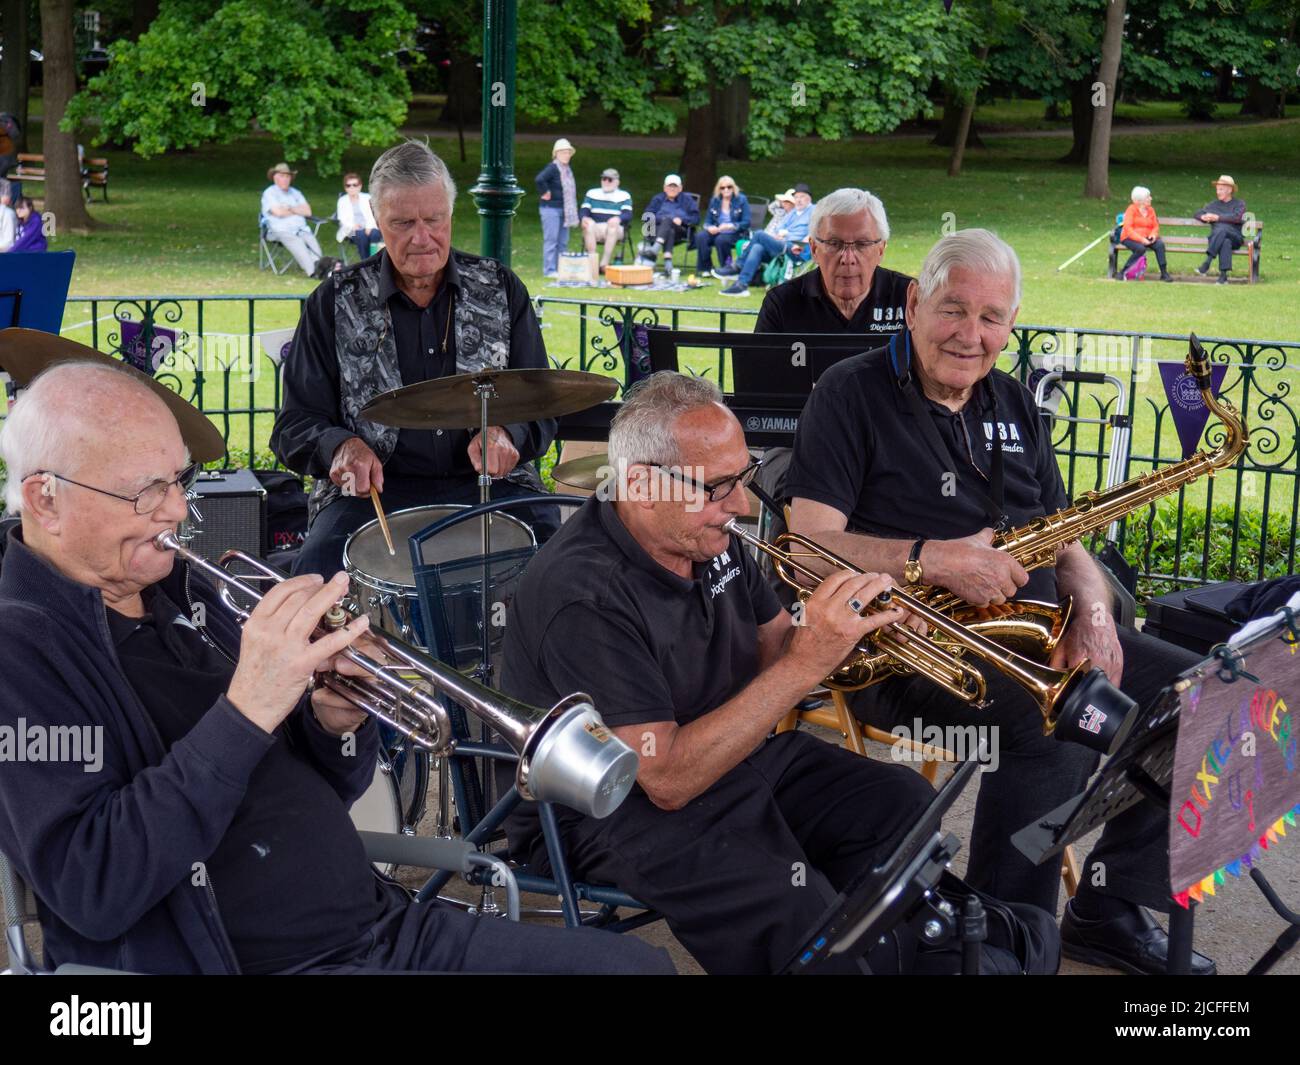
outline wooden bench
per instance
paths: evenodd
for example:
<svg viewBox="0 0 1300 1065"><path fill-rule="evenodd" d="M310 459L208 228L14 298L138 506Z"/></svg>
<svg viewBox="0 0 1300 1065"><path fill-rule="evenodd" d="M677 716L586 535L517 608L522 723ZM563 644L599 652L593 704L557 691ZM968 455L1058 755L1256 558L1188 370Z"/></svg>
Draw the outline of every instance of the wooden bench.
<svg viewBox="0 0 1300 1065"><path fill-rule="evenodd" d="M83 158L81 160L81 174L83 190L86 200L90 201L92 188L96 187L101 188L104 202L108 200L109 163L106 158ZM46 177L44 154L18 153L18 165L5 176L10 180L15 180L24 183L46 183Z"/></svg>
<svg viewBox="0 0 1300 1065"><path fill-rule="evenodd" d="M1205 257L1208 244L1208 225L1193 218L1179 217L1166 217L1157 215L1157 219L1160 229L1160 235L1168 253L1185 253ZM1255 218L1248 218L1243 228L1244 243L1233 251L1234 256L1244 256L1248 258L1248 283L1254 284L1259 279L1263 222ZM1129 251L1121 244L1116 242L1112 233L1108 263L1107 278L1114 278L1118 275L1119 253ZM1191 227L1201 230L1204 235L1182 234L1169 234L1166 227Z"/></svg>

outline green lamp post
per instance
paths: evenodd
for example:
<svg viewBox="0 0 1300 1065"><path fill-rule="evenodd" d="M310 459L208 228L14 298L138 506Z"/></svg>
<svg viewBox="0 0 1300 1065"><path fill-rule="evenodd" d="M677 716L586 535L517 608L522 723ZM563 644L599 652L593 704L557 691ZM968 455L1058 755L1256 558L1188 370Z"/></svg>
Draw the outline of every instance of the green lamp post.
<svg viewBox="0 0 1300 1065"><path fill-rule="evenodd" d="M511 222L524 191L517 183L514 172L514 144L516 61L517 0L484 0L483 103L481 168L477 183L470 190L481 218L481 253L511 266Z"/></svg>

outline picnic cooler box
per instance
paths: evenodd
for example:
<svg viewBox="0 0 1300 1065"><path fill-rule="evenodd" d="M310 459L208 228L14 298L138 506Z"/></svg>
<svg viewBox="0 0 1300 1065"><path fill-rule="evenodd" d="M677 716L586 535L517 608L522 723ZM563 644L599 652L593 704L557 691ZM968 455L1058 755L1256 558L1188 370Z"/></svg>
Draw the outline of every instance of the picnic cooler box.
<svg viewBox="0 0 1300 1065"><path fill-rule="evenodd" d="M1241 625L1227 616L1223 608L1246 586L1239 582L1221 582L1174 592L1148 600L1146 604L1147 614L1142 632L1201 654L1208 654L1214 646L1227 640Z"/></svg>

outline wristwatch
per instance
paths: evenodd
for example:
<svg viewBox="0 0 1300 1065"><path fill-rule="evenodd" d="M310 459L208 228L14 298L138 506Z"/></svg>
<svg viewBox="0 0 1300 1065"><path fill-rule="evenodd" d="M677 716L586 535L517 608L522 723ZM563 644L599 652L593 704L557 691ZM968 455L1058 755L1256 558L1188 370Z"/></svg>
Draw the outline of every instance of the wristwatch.
<svg viewBox="0 0 1300 1065"><path fill-rule="evenodd" d="M909 584L919 584L923 576L923 568L919 558L923 546L927 538L919 538L912 545L903 571L905 579Z"/></svg>

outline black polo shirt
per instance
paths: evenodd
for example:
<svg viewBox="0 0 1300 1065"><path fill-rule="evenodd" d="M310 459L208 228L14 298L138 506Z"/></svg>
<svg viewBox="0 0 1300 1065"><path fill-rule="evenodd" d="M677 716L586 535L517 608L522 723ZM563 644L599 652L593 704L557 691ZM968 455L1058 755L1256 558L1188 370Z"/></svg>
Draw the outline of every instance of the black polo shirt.
<svg viewBox="0 0 1300 1065"><path fill-rule="evenodd" d="M730 549L708 562L695 564L692 579L681 578L654 561L624 526L612 502L592 499L581 507L539 553L525 573L508 614L503 652L502 689L515 698L546 707L575 691L588 692L605 723L612 727L662 721L686 724L728 701L758 674L758 627L772 620L782 608L747 550L732 536Z"/></svg>
<svg viewBox="0 0 1300 1065"><path fill-rule="evenodd" d="M207 877L240 966L247 973L273 973L357 939L383 915L387 904L342 799L307 759L279 734L251 775L245 795L217 848L206 858ZM155 724L167 749L184 738L229 686L235 666L202 638L187 616L156 585L143 592L147 615L134 619L109 609L106 616L123 672ZM303 727L320 729L313 716Z"/></svg>
<svg viewBox="0 0 1300 1065"><path fill-rule="evenodd" d="M852 333L886 337L903 330L907 291L912 277L878 266L874 272L870 289L850 320L845 318L824 290L819 270L814 269L768 290L761 306L755 328L756 333ZM874 347L874 341L868 340L863 347Z"/></svg>
<svg viewBox="0 0 1300 1065"><path fill-rule="evenodd" d="M968 536L991 524L983 501L988 492L994 432L1001 440L1004 475L1003 511L1012 527L1069 505L1051 443L1029 392L1013 377L995 368L975 389L971 399L959 413L922 397L922 402L953 460L941 466L916 421L885 347L841 361L820 377L800 417L786 488L788 498L803 497L832 507L847 516L849 530L892 539L950 539ZM1030 582L1018 593L1020 598L1057 599L1054 568L1030 573Z"/></svg>
<svg viewBox="0 0 1300 1065"><path fill-rule="evenodd" d="M335 334L335 275L331 274L307 299L283 372L284 402L273 429L272 448L285 465L301 474L327 476L333 453L341 443L355 434L343 425ZM457 374L454 302L471 296L457 268L454 254L449 256L440 288L427 306L421 309L398 288L395 272L387 253L380 252L379 297L389 307L402 385ZM467 449L474 430L399 430L396 447L385 466L385 476L412 480L475 477ZM514 273L506 270L506 294L511 323L510 369L547 368L550 364L526 288ZM506 425L523 463L537 457L547 449L556 432L556 421L550 419Z"/></svg>

